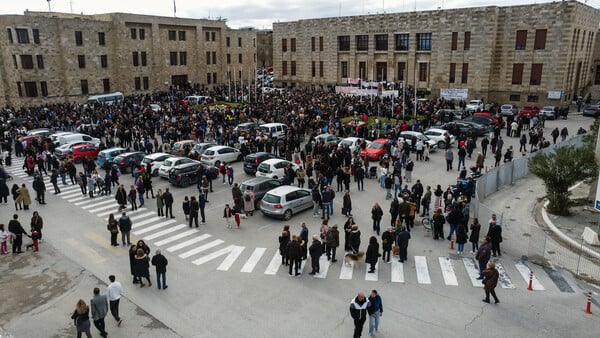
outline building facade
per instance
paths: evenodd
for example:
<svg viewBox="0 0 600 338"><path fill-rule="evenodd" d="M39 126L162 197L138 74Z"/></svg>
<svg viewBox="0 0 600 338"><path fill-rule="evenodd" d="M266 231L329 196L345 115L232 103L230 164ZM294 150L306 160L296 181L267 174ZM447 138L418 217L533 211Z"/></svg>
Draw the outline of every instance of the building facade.
<svg viewBox="0 0 600 338"><path fill-rule="evenodd" d="M254 72L259 62L256 52L261 49L260 42L267 40L273 34L252 29L230 29L224 21L216 20L174 18L116 13L96 15L76 15L63 13L25 12L25 15L10 15L0 16L4 31L0 36L0 105L19 106L58 102L84 102L89 95L119 91L126 95L164 90L173 85L211 86L224 84L234 80L246 82L254 80ZM261 63L272 64L267 54L262 56Z"/></svg>
<svg viewBox="0 0 600 338"><path fill-rule="evenodd" d="M416 87L420 96L440 97L440 90L447 89L468 93L468 99L483 99L487 102L523 104L527 103L559 105L580 95L594 82L597 59L594 55L600 18L598 9L575 1L564 1L551 3L504 7L493 6L485 7L303 20L273 24L273 61L276 84L281 86L324 87L347 85L349 79L394 82Z"/></svg>

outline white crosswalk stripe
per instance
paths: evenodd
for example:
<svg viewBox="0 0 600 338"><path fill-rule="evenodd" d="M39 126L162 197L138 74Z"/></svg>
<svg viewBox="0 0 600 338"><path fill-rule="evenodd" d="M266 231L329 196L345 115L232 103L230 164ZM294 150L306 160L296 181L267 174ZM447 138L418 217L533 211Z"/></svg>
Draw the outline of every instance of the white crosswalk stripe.
<svg viewBox="0 0 600 338"><path fill-rule="evenodd" d="M250 257L246 262L240 271L241 272L247 273L251 273L254 269L258 263L265 252L267 248L256 248Z"/></svg>
<svg viewBox="0 0 600 338"><path fill-rule="evenodd" d="M415 265L417 276L417 282L420 284L431 284L431 281L428 269L427 264L426 256L416 256L414 257L415 261Z"/></svg>
<svg viewBox="0 0 600 338"><path fill-rule="evenodd" d="M439 257L439 262L441 269L443 278L446 285L458 286L458 281L453 268L452 261L447 257Z"/></svg>
<svg viewBox="0 0 600 338"><path fill-rule="evenodd" d="M186 227L188 225L182 224L169 228L155 233L151 235L144 236L144 240L148 241L161 237L165 235L182 229Z"/></svg>
<svg viewBox="0 0 600 338"><path fill-rule="evenodd" d="M515 285L512 282L505 270L504 267L501 262L497 261L495 262L496 266L497 271L498 269L499 275L498 283L502 288L507 289L515 289Z"/></svg>
<svg viewBox="0 0 600 338"><path fill-rule="evenodd" d="M530 280L530 268L522 262L521 261L517 261L516 263L515 261L515 266L520 274L528 285ZM536 291L541 291L545 290L545 289L534 274L532 278L532 289Z"/></svg>
<svg viewBox="0 0 600 338"><path fill-rule="evenodd" d="M350 264L346 264L344 260L340 271L339 279L343 279L346 280L352 279L353 271L354 267L356 264L356 262L350 262Z"/></svg>
<svg viewBox="0 0 600 338"><path fill-rule="evenodd" d="M277 252L276 250L275 254L271 260L264 273L266 275L275 275L281 265L282 258L278 250Z"/></svg>
<svg viewBox="0 0 600 338"><path fill-rule="evenodd" d="M149 224L158 221L162 219L161 217L156 216L140 222L134 222L132 226L133 229L135 229L147 224ZM173 221L175 221L174 218Z"/></svg>
<svg viewBox="0 0 600 338"><path fill-rule="evenodd" d="M365 264L365 280L368 281L378 281L379 266L379 262L377 262L375 266L375 271L371 273L369 273L370 268L370 264Z"/></svg>
<svg viewBox="0 0 600 338"><path fill-rule="evenodd" d="M325 255L320 256L319 264L320 268L319 273L315 274L315 278L325 279L327 275L331 262L327 259Z"/></svg>
<svg viewBox="0 0 600 338"><path fill-rule="evenodd" d="M207 243L203 245L190 250L179 255L180 258L186 258L202 252L224 243L224 241L220 239L216 239L216 240Z"/></svg>
<svg viewBox="0 0 600 338"><path fill-rule="evenodd" d="M211 237L211 235L209 234L203 234L203 235L196 237L176 245L166 249L169 252L173 252L191 245L204 240Z"/></svg>
<svg viewBox="0 0 600 338"><path fill-rule="evenodd" d="M188 237L188 236L197 232L197 230L189 230L182 233L172 236L160 241L159 241L154 244L158 246L162 246L164 245L183 238Z"/></svg>
<svg viewBox="0 0 600 338"><path fill-rule="evenodd" d="M141 235L145 233L153 231L164 227L168 225L176 222L176 220L172 219L170 220L168 220L161 223L155 224L151 226L133 232L134 235Z"/></svg>
<svg viewBox="0 0 600 338"><path fill-rule="evenodd" d="M391 282L405 283L404 274L404 265L403 263L396 260L397 259L392 259L391 262Z"/></svg>
<svg viewBox="0 0 600 338"><path fill-rule="evenodd" d="M479 274L479 270L475 262L472 258L463 257L462 260L470 280L474 288L475 287L483 287L481 280L478 280Z"/></svg>

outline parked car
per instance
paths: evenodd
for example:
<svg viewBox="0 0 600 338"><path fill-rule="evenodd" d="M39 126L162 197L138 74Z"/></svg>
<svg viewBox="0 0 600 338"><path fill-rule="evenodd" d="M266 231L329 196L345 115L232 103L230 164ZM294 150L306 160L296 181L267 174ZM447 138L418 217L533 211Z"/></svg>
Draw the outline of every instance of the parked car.
<svg viewBox="0 0 600 338"><path fill-rule="evenodd" d="M207 149L218 145L219 144L211 143L198 143L193 146L191 151L193 155L197 155L199 159L200 157L204 152Z"/></svg>
<svg viewBox="0 0 600 338"><path fill-rule="evenodd" d="M370 144L363 150L361 152L361 157L367 157L369 161L378 161L382 159L387 152L386 146L391 140L384 138L380 138L375 140Z"/></svg>
<svg viewBox="0 0 600 338"><path fill-rule="evenodd" d="M269 191L275 188L282 186L282 181L278 179L269 178L263 177L258 177L247 180L241 183L240 190L244 193L248 189L253 192L255 204L255 209L260 209L260 202L264 195Z"/></svg>
<svg viewBox="0 0 600 338"><path fill-rule="evenodd" d="M262 162L258 165L256 173L256 177L281 178L285 177L285 169L290 165L296 172L299 168L298 164L282 159L272 158L274 159L268 159Z"/></svg>
<svg viewBox="0 0 600 338"><path fill-rule="evenodd" d="M521 117L526 115L530 117L536 116L539 114L540 110L537 106L533 105L524 105L522 109L519 112L519 116Z"/></svg>
<svg viewBox="0 0 600 338"><path fill-rule="evenodd" d="M113 165L116 165L122 173L131 173L132 169L131 164L132 163L140 164L143 159L147 153L138 151L136 152L131 152L123 153L115 157L113 161Z"/></svg>
<svg viewBox="0 0 600 338"><path fill-rule="evenodd" d="M358 146L359 148L359 139L362 144L362 142L366 142L366 143L365 147L372 143L371 141L356 137L349 137L342 139L338 144L338 148L341 148L340 149L345 146L349 146L348 147L353 154L357 149ZM360 147L359 150L361 150Z"/></svg>
<svg viewBox="0 0 600 338"><path fill-rule="evenodd" d="M268 191L261 200L260 209L265 215L273 217L282 218L286 220L291 219L293 215L310 208L313 206L311 191L308 189L285 185Z"/></svg>
<svg viewBox="0 0 600 338"><path fill-rule="evenodd" d="M543 116L547 119L553 120L557 118L559 114L559 110L557 106L544 106L540 111L540 113L539 114Z"/></svg>
<svg viewBox="0 0 600 338"><path fill-rule="evenodd" d="M47 137L55 133L54 130L47 128L38 128L40 129L35 129L27 131L27 135L34 135L36 136Z"/></svg>
<svg viewBox="0 0 600 338"><path fill-rule="evenodd" d="M445 149L446 147L446 136L448 136L449 141L450 145L454 144L456 139L456 137L448 132L449 131L439 128L431 128L427 130L423 133L423 134L432 140L436 142L438 148L441 149Z"/></svg>
<svg viewBox="0 0 600 338"><path fill-rule="evenodd" d="M600 116L600 100L599 102L592 104L588 104L584 106L582 114L584 116L591 116L596 117Z"/></svg>
<svg viewBox="0 0 600 338"><path fill-rule="evenodd" d="M126 152L126 148L115 147L111 148L100 151L97 158L96 163L98 167L105 169L110 168L110 167L113 163L115 157Z"/></svg>
<svg viewBox="0 0 600 338"><path fill-rule="evenodd" d="M483 110L484 106L484 105L482 100L470 100L468 104L464 107L466 111L475 112Z"/></svg>
<svg viewBox="0 0 600 338"><path fill-rule="evenodd" d="M500 107L500 114L503 116L514 116L518 114L519 110L515 105L511 104L505 104Z"/></svg>
<svg viewBox="0 0 600 338"><path fill-rule="evenodd" d="M195 140L182 140L184 141L179 141L174 143L171 149L170 153L174 155L181 156L187 156L188 152L192 150L195 144ZM187 153L186 149L188 149Z"/></svg>
<svg viewBox="0 0 600 338"><path fill-rule="evenodd" d="M437 142L431 139L430 139L422 133L414 131L402 131L398 136L398 140L403 140L410 146L414 149L416 142L413 145L413 139L418 140L420 139L423 143L424 144L429 144L430 150L432 150L437 147Z"/></svg>
<svg viewBox="0 0 600 338"><path fill-rule="evenodd" d="M456 121L447 123L441 126L440 128L447 130L453 135L456 136L463 133L466 134L470 131L475 131L476 135L481 136L485 135L490 132L492 128L488 126L483 125L470 121L461 120L463 121Z"/></svg>
<svg viewBox="0 0 600 338"><path fill-rule="evenodd" d="M167 159L173 157L173 155L171 154L160 152L156 152L158 153L153 153L145 156L142 161L142 165L147 166L149 163L151 168L150 172L152 176L156 176L158 175L158 171L163 162Z"/></svg>
<svg viewBox="0 0 600 338"><path fill-rule="evenodd" d="M244 159L243 169L246 174L254 175L255 174L260 163L266 160L270 159L275 158L275 155L267 152L258 152L251 154L247 155Z"/></svg>
<svg viewBox="0 0 600 338"><path fill-rule="evenodd" d="M71 151L72 151L73 161L76 163L81 163L83 159L87 157L87 158L96 159L101 149L97 146L92 144L80 144L74 146Z"/></svg>
<svg viewBox="0 0 600 338"><path fill-rule="evenodd" d="M343 139L339 137L331 134L326 133L315 136L315 140L318 142L321 142L326 145L328 144L332 144L337 145Z"/></svg>
<svg viewBox="0 0 600 338"><path fill-rule="evenodd" d="M186 187L192 184L197 183L199 178L197 173L199 166L203 166L205 174L211 179L215 179L218 175L218 169L213 166L208 166L203 164L196 161L192 161L194 162L190 162L178 165L170 169L168 176L168 181L175 186Z"/></svg>
<svg viewBox="0 0 600 338"><path fill-rule="evenodd" d="M285 136L288 128L288 126L284 124L280 123L266 123L268 124L263 124L259 127L262 133L274 139L277 139Z"/></svg>
<svg viewBox="0 0 600 338"><path fill-rule="evenodd" d="M72 154L72 148L75 146L82 144L94 144L87 141L80 141L76 142L68 143L67 144L56 147L54 151L54 155L59 159L62 160L66 158L70 155Z"/></svg>
<svg viewBox="0 0 600 338"><path fill-rule="evenodd" d="M213 165L217 167L222 163L241 161L243 160L243 156L239 149L227 146L215 146L210 148L209 148L202 154L201 158L201 162L206 164Z"/></svg>
<svg viewBox="0 0 600 338"><path fill-rule="evenodd" d="M463 120L465 122L472 122L483 125L492 127L493 128L497 123L492 119L488 117L479 115L477 116L472 116L468 117Z"/></svg>
<svg viewBox="0 0 600 338"><path fill-rule="evenodd" d="M464 116L465 118L466 113L460 110L448 109L439 109L436 113L439 122L444 123L450 122L456 120L461 120Z"/></svg>
<svg viewBox="0 0 600 338"><path fill-rule="evenodd" d="M162 163L158 169L158 175L163 178L169 178L169 171L174 167L182 164L194 162L198 162L187 157L183 157L175 156L174 157L166 158Z"/></svg>
<svg viewBox="0 0 600 338"><path fill-rule="evenodd" d="M246 122L244 123L238 124L234 129L239 135L244 136L249 134L250 130L256 130L261 126L257 123L253 122Z"/></svg>

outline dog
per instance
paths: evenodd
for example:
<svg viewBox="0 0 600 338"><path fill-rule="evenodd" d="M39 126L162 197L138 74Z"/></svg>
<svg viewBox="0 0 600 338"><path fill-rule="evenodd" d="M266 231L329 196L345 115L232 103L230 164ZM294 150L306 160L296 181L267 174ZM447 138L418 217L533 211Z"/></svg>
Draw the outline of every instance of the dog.
<svg viewBox="0 0 600 338"><path fill-rule="evenodd" d="M362 261L365 254L365 252L361 251L357 252L359 253L348 252L345 254L344 259L346 265L354 265Z"/></svg>

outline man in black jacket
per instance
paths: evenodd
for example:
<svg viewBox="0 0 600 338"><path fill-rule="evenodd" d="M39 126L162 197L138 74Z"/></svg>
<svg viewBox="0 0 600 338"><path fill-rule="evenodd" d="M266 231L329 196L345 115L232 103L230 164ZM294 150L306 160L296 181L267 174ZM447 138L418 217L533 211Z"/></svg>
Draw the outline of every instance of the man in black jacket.
<svg viewBox="0 0 600 338"><path fill-rule="evenodd" d="M163 290L169 288L166 284L166 268L168 264L168 260L162 254L160 249L157 249L156 252L151 261L152 265L156 266L157 285L158 289L161 289L161 284ZM162 284L160 283L162 279Z"/></svg>
<svg viewBox="0 0 600 338"><path fill-rule="evenodd" d="M320 271L320 267L319 260L323 253L323 247L321 242L316 235L312 235L312 243L309 249L310 254L311 258L311 261L312 271L308 274L313 275L318 274Z"/></svg>
<svg viewBox="0 0 600 338"><path fill-rule="evenodd" d="M297 236L293 236L293 240L288 243L287 247L288 255L290 260L289 269L289 275L293 277L292 271L292 267L294 270L295 276L300 276L299 270L302 260L302 250Z"/></svg>
<svg viewBox="0 0 600 338"><path fill-rule="evenodd" d="M46 204L45 201L45 195L46 187L44 182L43 181L41 176L37 175L36 176L33 183L33 189L35 190L36 194L36 201L41 204Z"/></svg>
<svg viewBox="0 0 600 338"><path fill-rule="evenodd" d="M351 300L350 307L350 314L354 321L354 332L353 337L356 338L362 337L361 336L364 324L368 315L367 310L370 304L363 292L359 292L355 298Z"/></svg>
<svg viewBox="0 0 600 338"><path fill-rule="evenodd" d="M132 228L132 222L130 218L126 215L126 212L122 212L122 217L120 217L118 222L119 226L119 230L121 231L122 237L122 244L123 246L127 245L131 245L130 238L130 232Z"/></svg>
<svg viewBox="0 0 600 338"><path fill-rule="evenodd" d="M9 221L8 226L8 231L12 233L16 237L13 239L12 252L13 254L17 254L22 253L22 236L23 234L27 235L26 231L25 231L18 220L18 215L14 213L13 219Z"/></svg>
<svg viewBox="0 0 600 338"><path fill-rule="evenodd" d="M163 199L165 206L165 217L175 218L173 217L172 211L173 201L174 203L173 197L169 190L169 188L166 188L164 193L163 194Z"/></svg>

